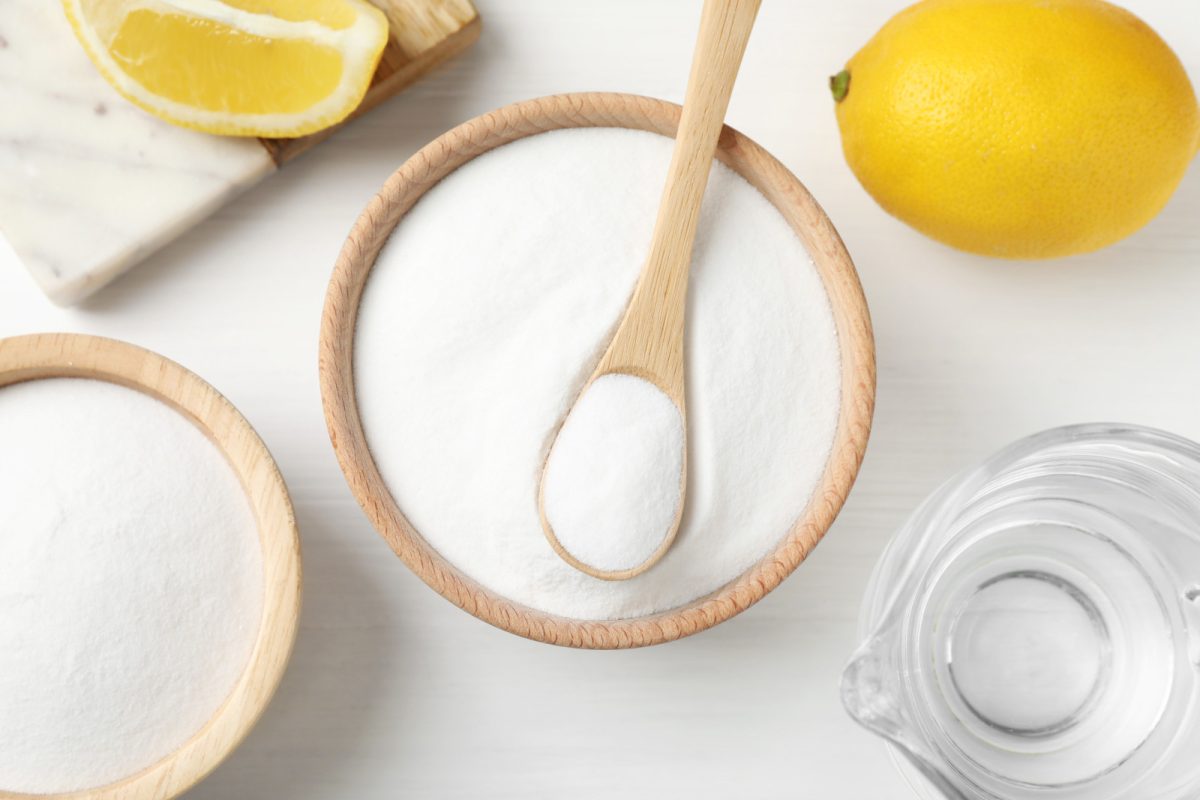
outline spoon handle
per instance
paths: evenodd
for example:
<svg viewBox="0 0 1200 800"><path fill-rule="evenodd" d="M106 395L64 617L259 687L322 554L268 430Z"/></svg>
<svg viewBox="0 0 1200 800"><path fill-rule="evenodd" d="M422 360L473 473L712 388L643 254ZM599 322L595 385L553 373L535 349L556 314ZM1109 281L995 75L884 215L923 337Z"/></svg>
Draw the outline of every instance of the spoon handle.
<svg viewBox="0 0 1200 800"><path fill-rule="evenodd" d="M622 370L637 373L640 367L655 366L666 390L682 402L682 356L686 292L692 251L702 200L732 89L761 0L705 0L675 146L654 229L649 255L627 313L627 317L607 351L597 372Z"/></svg>

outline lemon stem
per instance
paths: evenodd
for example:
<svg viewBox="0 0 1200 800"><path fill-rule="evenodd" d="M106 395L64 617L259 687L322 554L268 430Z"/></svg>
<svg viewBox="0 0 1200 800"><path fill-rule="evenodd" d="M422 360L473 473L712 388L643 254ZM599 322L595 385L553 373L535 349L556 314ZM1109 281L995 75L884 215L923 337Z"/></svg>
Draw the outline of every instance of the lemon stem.
<svg viewBox="0 0 1200 800"><path fill-rule="evenodd" d="M836 102L842 102L848 93L850 82L850 72L844 68L842 71L830 77L829 82L830 87L833 97Z"/></svg>

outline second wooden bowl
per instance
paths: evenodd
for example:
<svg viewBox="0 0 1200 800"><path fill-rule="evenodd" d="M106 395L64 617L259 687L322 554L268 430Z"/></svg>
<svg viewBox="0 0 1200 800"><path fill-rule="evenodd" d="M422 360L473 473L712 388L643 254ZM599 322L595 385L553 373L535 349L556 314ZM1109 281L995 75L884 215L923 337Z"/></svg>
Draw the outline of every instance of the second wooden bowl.
<svg viewBox="0 0 1200 800"><path fill-rule="evenodd" d="M513 633L549 643L587 648L620 648L655 644L689 635L728 619L762 598L799 565L828 529L843 504L857 474L869 435L875 392L874 346L868 311L853 264L832 224L804 186L780 163L752 141L727 126L721 135L717 157L763 193L796 232L812 257L830 299L838 335L841 364L841 405L835 438L823 476L806 509L777 547L736 579L716 591L679 608L645 617L603 621L584 621L553 616L516 603L477 584L439 555L410 523L384 483L366 441L356 402L353 351L358 306L375 260L400 218L438 181L476 156L515 140L551 130L586 127L622 127L673 136L679 123L680 106L631 94L585 93L550 97L514 104L464 123L431 142L393 174L356 222L338 258L327 294L320 340L320 378L326 418L334 448L351 489L376 529L419 577L449 600L483 620Z"/></svg>
<svg viewBox="0 0 1200 800"><path fill-rule="evenodd" d="M0 800L166 800L184 793L214 769L246 736L267 706L288 662L297 629L301 584L299 539L290 498L274 459L244 417L208 383L176 363L139 347L111 339L75 334L41 334L0 339L0 387L27 381L54 378L90 378L128 387L161 401L194 423L221 451L242 484L257 521L263 566L263 604L257 635L249 661L228 697L207 724L173 753L133 775L109 785L62 794L38 795L7 792L0 785Z"/></svg>

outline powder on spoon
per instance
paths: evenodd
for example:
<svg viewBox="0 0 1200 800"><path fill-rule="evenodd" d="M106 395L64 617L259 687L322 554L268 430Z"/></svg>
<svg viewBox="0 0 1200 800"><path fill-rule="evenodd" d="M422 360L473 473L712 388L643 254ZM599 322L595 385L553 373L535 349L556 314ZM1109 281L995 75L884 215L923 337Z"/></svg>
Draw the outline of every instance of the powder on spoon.
<svg viewBox="0 0 1200 800"><path fill-rule="evenodd" d="M547 460L542 487L544 512L557 541L573 558L603 573L627 570L643 565L657 550L673 528L679 507L685 440L682 419L674 402L653 383L630 374L605 374L587 388L566 419Z"/></svg>
<svg viewBox="0 0 1200 800"><path fill-rule="evenodd" d="M475 158L431 188L402 219L374 264L360 304L355 342L356 399L372 456L401 511L433 548L470 578L504 597L548 613L584 620L634 617L674 608L719 589L774 549L803 512L823 473L835 433L840 399L838 342L828 295L804 246L779 212L749 182L715 162L703 205L690 275L685 350L687 385L687 502L677 538L658 565L627 581L606 581L589 576L562 561L543 534L537 497L548 448L621 318L647 254L674 140L651 133L610 128L553 131L521 139Z"/></svg>
<svg viewBox="0 0 1200 800"><path fill-rule="evenodd" d="M66 378L37 380L0 388L0 792L57 793L98 787L132 775L179 748L211 718L229 694L248 661L259 627L263 596L261 555L255 518L241 484L217 447L189 420L165 404L131 389L100 381Z"/></svg>

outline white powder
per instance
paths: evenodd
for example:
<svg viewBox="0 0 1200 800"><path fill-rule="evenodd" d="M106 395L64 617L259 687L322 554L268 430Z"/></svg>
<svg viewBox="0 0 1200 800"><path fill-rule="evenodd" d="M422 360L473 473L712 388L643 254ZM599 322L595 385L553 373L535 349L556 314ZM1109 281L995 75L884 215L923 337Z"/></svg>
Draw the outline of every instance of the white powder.
<svg viewBox="0 0 1200 800"><path fill-rule="evenodd" d="M574 405L552 447L543 481L543 508L558 543L578 561L602 572L616 572L642 566L658 549L674 525L679 507L685 441L682 420L675 403L653 383L633 375L607 374L593 382Z"/></svg>
<svg viewBox="0 0 1200 800"><path fill-rule="evenodd" d="M372 454L402 511L433 548L470 577L501 595L545 612L586 620L638 616L679 606L720 588L778 545L805 507L821 475L833 440L839 403L839 356L832 312L819 277L799 239L765 198L731 170L716 164L708 186L693 258L687 320L688 495L679 535L662 562L630 581L603 581L574 570L554 552L541 529L536 493L550 441L612 335L648 252L653 223L674 142L655 134L615 129L579 129L541 134L514 142L471 161L431 189L402 220L375 264L362 301L356 337L356 396Z"/></svg>
<svg viewBox="0 0 1200 800"><path fill-rule="evenodd" d="M49 378L0 388L0 791L47 793L91 788L124 778L159 760L188 740L219 709L247 662L257 633L262 603L261 557L254 517L239 480L216 447L187 418L140 392L99 381Z"/></svg>

